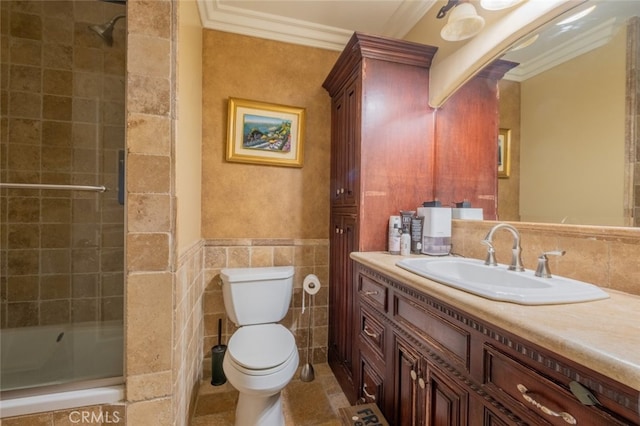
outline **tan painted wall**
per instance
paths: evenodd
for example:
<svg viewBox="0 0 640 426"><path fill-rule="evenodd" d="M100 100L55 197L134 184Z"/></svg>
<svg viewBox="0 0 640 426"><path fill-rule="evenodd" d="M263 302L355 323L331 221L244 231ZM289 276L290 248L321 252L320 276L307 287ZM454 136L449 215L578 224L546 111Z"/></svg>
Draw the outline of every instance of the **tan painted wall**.
<svg viewBox="0 0 640 426"><path fill-rule="evenodd" d="M178 253L182 253L201 239L201 160L202 138L202 91L199 83L202 79L202 29L196 0L179 1L179 24L177 55L177 80L179 97L177 101L176 142L176 174L175 179L177 203L177 237Z"/></svg>
<svg viewBox="0 0 640 426"><path fill-rule="evenodd" d="M502 79L499 83L499 95L500 99L499 106L499 127L510 130L510 173L508 178L498 178L498 219L504 221L520 221L520 215L519 209L520 205L519 196L520 190L520 120L521 116L520 109L520 83Z"/></svg>
<svg viewBox="0 0 640 426"><path fill-rule="evenodd" d="M623 225L623 194L625 123L625 33L621 30L608 45L572 60L522 83L521 175L520 212L523 221L560 223L566 216L566 223L589 224ZM591 73L585 74L583 69L589 69Z"/></svg>
<svg viewBox="0 0 640 426"><path fill-rule="evenodd" d="M327 238L329 218L330 121L330 98L321 85L340 53L322 49L312 48L204 29L203 38L203 124L202 238ZM225 161L228 97L234 97L306 108L306 133L304 137L304 168L297 168L231 163Z"/></svg>

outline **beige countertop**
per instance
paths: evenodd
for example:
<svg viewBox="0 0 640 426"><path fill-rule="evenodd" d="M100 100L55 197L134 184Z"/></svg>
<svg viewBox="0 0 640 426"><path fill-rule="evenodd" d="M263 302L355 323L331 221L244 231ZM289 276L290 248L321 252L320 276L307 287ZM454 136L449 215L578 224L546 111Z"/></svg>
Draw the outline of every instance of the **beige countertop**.
<svg viewBox="0 0 640 426"><path fill-rule="evenodd" d="M640 390L640 297L608 289L604 289L611 297L607 299L582 303L529 306L490 300L443 285L405 270L395 265L403 257L382 252L353 252L351 258L360 263L427 294L540 346L557 353L634 389Z"/></svg>

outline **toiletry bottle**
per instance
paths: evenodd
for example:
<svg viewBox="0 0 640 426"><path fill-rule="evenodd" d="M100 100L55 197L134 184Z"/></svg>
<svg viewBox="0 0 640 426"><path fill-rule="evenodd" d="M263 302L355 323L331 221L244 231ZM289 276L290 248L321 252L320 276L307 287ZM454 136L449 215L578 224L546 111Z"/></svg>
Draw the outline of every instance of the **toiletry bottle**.
<svg viewBox="0 0 640 426"><path fill-rule="evenodd" d="M403 232L401 236L400 247L400 255L405 256L409 256L411 251L411 236L410 232Z"/></svg>
<svg viewBox="0 0 640 426"><path fill-rule="evenodd" d="M390 254L400 254L400 247L401 231L402 225L400 216L391 216L389 220L388 241L388 245Z"/></svg>

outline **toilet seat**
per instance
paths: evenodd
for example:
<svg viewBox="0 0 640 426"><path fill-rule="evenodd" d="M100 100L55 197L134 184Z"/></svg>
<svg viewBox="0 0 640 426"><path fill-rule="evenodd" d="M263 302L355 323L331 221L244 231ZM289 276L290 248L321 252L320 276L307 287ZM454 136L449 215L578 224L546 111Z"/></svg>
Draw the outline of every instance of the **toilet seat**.
<svg viewBox="0 0 640 426"><path fill-rule="evenodd" d="M272 374L287 366L287 362L297 353L294 335L286 328L279 324L262 324L240 327L231 337L227 346L227 352L236 369L248 375L263 375Z"/></svg>

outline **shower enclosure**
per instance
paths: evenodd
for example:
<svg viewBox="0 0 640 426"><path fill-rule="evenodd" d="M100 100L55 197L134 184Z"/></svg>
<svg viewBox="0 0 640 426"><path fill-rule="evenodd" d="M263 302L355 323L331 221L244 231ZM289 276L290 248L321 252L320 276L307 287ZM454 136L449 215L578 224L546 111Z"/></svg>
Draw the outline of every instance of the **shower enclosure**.
<svg viewBox="0 0 640 426"><path fill-rule="evenodd" d="M58 389L82 389L101 383L121 383L123 373L123 275L124 205L122 183L124 174L126 19L119 19L127 12L125 3L93 0L51 1L0 1L1 27L0 111L1 115L0 173L0 384L2 401L28 392L41 393L54 392ZM96 29L101 24L113 43L108 43Z"/></svg>

